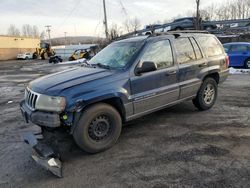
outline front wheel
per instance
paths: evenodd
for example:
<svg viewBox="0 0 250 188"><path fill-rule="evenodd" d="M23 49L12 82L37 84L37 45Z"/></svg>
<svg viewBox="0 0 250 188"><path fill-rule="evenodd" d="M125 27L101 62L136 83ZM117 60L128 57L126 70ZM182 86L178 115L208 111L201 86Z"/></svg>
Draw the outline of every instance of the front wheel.
<svg viewBox="0 0 250 188"><path fill-rule="evenodd" d="M217 82L212 78L208 77L203 82L199 90L195 99L193 99L193 104L201 111L210 109L214 104L216 100L217 96L217 92L218 88Z"/></svg>
<svg viewBox="0 0 250 188"><path fill-rule="evenodd" d="M92 106L88 108L84 111L82 116L79 121L73 133L74 140L80 148L87 152L91 153L95 153L103 151L111 147L115 144L119 137L121 132L122 123L120 114L116 109L109 105L104 103L100 103Z"/></svg>

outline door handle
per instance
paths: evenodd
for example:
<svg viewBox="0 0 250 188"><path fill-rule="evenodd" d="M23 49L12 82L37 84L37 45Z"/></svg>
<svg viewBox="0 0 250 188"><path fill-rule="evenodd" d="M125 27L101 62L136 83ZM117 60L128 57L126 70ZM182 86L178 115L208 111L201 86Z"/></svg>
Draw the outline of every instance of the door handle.
<svg viewBox="0 0 250 188"><path fill-rule="evenodd" d="M164 74L167 76L172 75L177 73L177 71L175 70L171 71L169 71Z"/></svg>
<svg viewBox="0 0 250 188"><path fill-rule="evenodd" d="M203 67L207 66L207 63L203 63L198 65L200 66L198 67Z"/></svg>

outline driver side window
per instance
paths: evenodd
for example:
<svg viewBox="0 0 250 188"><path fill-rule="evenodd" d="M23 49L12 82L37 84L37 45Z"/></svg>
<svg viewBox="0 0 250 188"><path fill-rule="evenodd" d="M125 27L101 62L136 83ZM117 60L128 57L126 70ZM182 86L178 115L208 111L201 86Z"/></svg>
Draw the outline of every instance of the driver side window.
<svg viewBox="0 0 250 188"><path fill-rule="evenodd" d="M171 46L169 40L163 40L151 44L149 45L144 53L141 58L141 62L149 61L154 62L157 66L158 71L160 69L166 68L172 66L173 66L173 59Z"/></svg>

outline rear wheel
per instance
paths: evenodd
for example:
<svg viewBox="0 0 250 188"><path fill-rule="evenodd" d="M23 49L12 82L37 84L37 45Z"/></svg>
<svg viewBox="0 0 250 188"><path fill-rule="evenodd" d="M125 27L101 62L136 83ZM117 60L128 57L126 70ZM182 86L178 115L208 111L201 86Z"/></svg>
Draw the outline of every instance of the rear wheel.
<svg viewBox="0 0 250 188"><path fill-rule="evenodd" d="M198 109L204 111L202 110L207 110L211 108L214 104L216 100L217 96L217 83L213 78L207 77L203 82L199 90L195 99L193 99L193 103Z"/></svg>
<svg viewBox="0 0 250 188"><path fill-rule="evenodd" d="M73 135L75 141L80 148L90 153L95 153L103 151L111 147L115 144L119 137L121 132L122 123L120 115L115 108L107 104L101 103L92 106L85 110L77 125L76 129L74 130Z"/></svg>
<svg viewBox="0 0 250 188"><path fill-rule="evenodd" d="M247 59L245 62L245 67L246 69L250 69L250 59Z"/></svg>

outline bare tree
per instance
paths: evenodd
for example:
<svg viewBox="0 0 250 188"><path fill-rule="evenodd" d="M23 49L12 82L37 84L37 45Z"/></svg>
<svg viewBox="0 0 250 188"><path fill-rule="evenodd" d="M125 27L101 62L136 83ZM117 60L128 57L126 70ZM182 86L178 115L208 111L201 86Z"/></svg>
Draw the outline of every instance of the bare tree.
<svg viewBox="0 0 250 188"><path fill-rule="evenodd" d="M135 19L127 19L123 24L125 31L129 33L129 32L133 32L138 30L140 27L141 26L140 21L138 18L133 18Z"/></svg>
<svg viewBox="0 0 250 188"><path fill-rule="evenodd" d="M112 24L112 25L109 30L108 35L109 33L109 39L112 40L113 40L118 37L122 34L121 30L122 29L118 27L117 24Z"/></svg>
<svg viewBox="0 0 250 188"><path fill-rule="evenodd" d="M220 4L216 6L214 5L203 8L200 13L203 19L205 18L203 17L207 17L211 20L219 20L238 19L242 19L250 17L250 0L229 0L221 4Z"/></svg>
<svg viewBox="0 0 250 188"><path fill-rule="evenodd" d="M41 40L45 40L46 36L46 32L44 31L43 30L40 34L40 38Z"/></svg>
<svg viewBox="0 0 250 188"><path fill-rule="evenodd" d="M33 29L31 25L27 24L26 24L22 26L22 35L26 37L33 37Z"/></svg>
<svg viewBox="0 0 250 188"><path fill-rule="evenodd" d="M32 30L32 34L34 38L39 38L40 36L39 30L37 26L33 25Z"/></svg>
<svg viewBox="0 0 250 188"><path fill-rule="evenodd" d="M15 25L11 24L8 29L7 34L11 36L20 36L20 31L19 30Z"/></svg>

